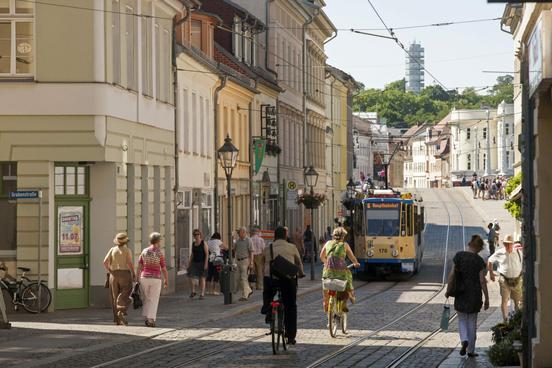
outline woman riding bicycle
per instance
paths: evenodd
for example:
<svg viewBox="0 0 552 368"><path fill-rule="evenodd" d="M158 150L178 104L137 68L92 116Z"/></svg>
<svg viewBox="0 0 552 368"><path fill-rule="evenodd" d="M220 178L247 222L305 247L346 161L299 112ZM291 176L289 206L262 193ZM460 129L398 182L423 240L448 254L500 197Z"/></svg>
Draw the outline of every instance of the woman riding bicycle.
<svg viewBox="0 0 552 368"><path fill-rule="evenodd" d="M338 279L348 281L344 291L338 293L338 301L344 301L343 310L347 312L346 302L349 298L354 304L354 291L352 282L353 278L351 272L347 266L345 259L348 258L353 264L355 268L361 267L345 239L347 232L343 227L337 227L333 232L333 240L326 242L320 254L320 258L324 265L322 278ZM323 303L324 311L327 312L329 296L328 290L323 290Z"/></svg>

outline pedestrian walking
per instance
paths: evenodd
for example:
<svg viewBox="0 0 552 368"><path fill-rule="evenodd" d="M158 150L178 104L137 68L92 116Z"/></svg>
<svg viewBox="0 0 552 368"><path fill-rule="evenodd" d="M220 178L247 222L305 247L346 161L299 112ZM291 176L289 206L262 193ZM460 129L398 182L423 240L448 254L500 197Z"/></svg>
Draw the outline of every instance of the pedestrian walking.
<svg viewBox="0 0 552 368"><path fill-rule="evenodd" d="M128 237L126 233L118 233L113 240L115 246L109 250L104 259L103 264L109 275L109 290L113 313L114 321L117 325L128 325L126 317L128 307L131 301L130 296L132 289L132 284L135 277L133 261L132 260L132 253L126 245L128 242Z"/></svg>
<svg viewBox="0 0 552 368"><path fill-rule="evenodd" d="M314 235L311 229L311 225L307 225L307 226L303 234L303 242L305 249L305 256L306 256L310 259L311 256L314 257Z"/></svg>
<svg viewBox="0 0 552 368"><path fill-rule="evenodd" d="M300 228L297 227L294 232L292 237L292 241L293 243L296 247L301 257L302 260L305 254L305 250L303 242L303 237Z"/></svg>
<svg viewBox="0 0 552 368"><path fill-rule="evenodd" d="M222 252L224 247L221 240L221 236L218 232L214 232L210 239L207 243L209 252L209 258L208 267L207 280L206 280L209 285L209 294L214 295L219 295L219 291L216 291L216 286L219 282L220 274L220 269L224 262L223 259Z"/></svg>
<svg viewBox="0 0 552 368"><path fill-rule="evenodd" d="M272 259L281 256L291 263L295 264L299 269L298 277L304 277L303 267L299 253L294 245L286 241L288 234L287 228L280 226L275 230L274 241L271 246L266 246L263 253L264 271L264 275L263 306L260 312L266 316L265 322L270 323L270 305L276 293L276 288L280 288L284 310L285 337L290 345L296 344L297 322L297 279L288 280L286 279L280 279L270 273L270 266Z"/></svg>
<svg viewBox="0 0 552 368"><path fill-rule="evenodd" d="M265 242L263 238L258 234L258 229L254 228L251 231L251 239L253 247L253 259L254 267L256 278L256 290L263 290L264 271L263 254L265 246Z"/></svg>
<svg viewBox="0 0 552 368"><path fill-rule="evenodd" d="M249 270L253 268L253 245L251 239L247 235L247 231L245 227L241 227L238 232L238 238L234 245L234 250L238 268L238 275L242 292L242 297L238 300L246 302L253 292L248 281Z"/></svg>
<svg viewBox="0 0 552 368"><path fill-rule="evenodd" d="M193 235L194 239L192 245L192 250L189 263L188 274L191 286L191 291L190 298L194 298L196 296L195 287L196 280L199 283L200 293L199 299L202 300L205 296L206 279L208 268L208 260L209 250L208 246L203 239L202 232L198 229L193 229Z"/></svg>
<svg viewBox="0 0 552 368"><path fill-rule="evenodd" d="M479 235L473 235L468 245L468 250L457 252L453 259L454 265L449 276L449 280L454 276L458 290L455 298L454 307L457 312L459 323L459 331L461 343L460 355L463 356L467 353L468 357L477 357L475 350L477 323L477 318L482 306L486 311L489 307L489 297L486 280L486 269L484 260L477 254L484 248L484 243L482 239ZM482 293L486 299L483 305ZM446 297L449 296L447 291Z"/></svg>
<svg viewBox="0 0 552 368"><path fill-rule="evenodd" d="M353 263L355 268L361 267L360 266L349 245L345 240L348 232L342 227L337 227L333 232L333 240L326 242L320 254L320 258L324 265L322 278L338 279L348 281L344 291L338 294L338 298L345 301L344 310L346 313L348 310L346 304L347 300L355 301L352 272L347 268L346 257ZM323 304L324 310L327 314L328 307L329 295L328 290L323 290Z"/></svg>
<svg viewBox="0 0 552 368"><path fill-rule="evenodd" d="M488 232L487 236L489 248L490 255L494 254L495 250L495 243L497 235L497 234L494 228L494 224L493 223L489 223L488 226Z"/></svg>
<svg viewBox="0 0 552 368"><path fill-rule="evenodd" d="M150 233L150 245L141 252L139 259L138 274L140 278L140 290L143 303L142 311L142 315L145 319L145 325L149 327L155 327L156 316L162 284L165 289L168 288L168 274L164 255L160 249L162 236L157 232Z"/></svg>
<svg viewBox="0 0 552 368"><path fill-rule="evenodd" d="M501 308L504 321L508 320L508 305L511 298L513 302L515 311L520 311L522 300L522 283L523 285L522 275L523 257L521 249L514 249L513 235L507 235L503 241L503 247L500 247L488 260L488 268L491 281L495 282L495 274L492 266L497 263L497 271L499 274L499 280L501 299Z"/></svg>
<svg viewBox="0 0 552 368"><path fill-rule="evenodd" d="M330 226L327 226L326 233L325 231L324 239L326 242L332 240L333 238L332 231Z"/></svg>

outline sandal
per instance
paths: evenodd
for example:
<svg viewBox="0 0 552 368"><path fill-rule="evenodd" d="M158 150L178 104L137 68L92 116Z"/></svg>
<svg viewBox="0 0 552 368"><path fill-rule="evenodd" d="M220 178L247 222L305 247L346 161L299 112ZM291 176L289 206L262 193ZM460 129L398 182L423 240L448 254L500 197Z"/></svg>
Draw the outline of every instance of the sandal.
<svg viewBox="0 0 552 368"><path fill-rule="evenodd" d="M195 291L194 293L193 291L190 295L190 298L194 298L196 295Z"/></svg>
<svg viewBox="0 0 552 368"><path fill-rule="evenodd" d="M200 295L199 298L199 300L204 300L205 299L204 295Z"/></svg>
<svg viewBox="0 0 552 368"><path fill-rule="evenodd" d="M148 319L145 321L145 325L149 327L155 327L155 321Z"/></svg>

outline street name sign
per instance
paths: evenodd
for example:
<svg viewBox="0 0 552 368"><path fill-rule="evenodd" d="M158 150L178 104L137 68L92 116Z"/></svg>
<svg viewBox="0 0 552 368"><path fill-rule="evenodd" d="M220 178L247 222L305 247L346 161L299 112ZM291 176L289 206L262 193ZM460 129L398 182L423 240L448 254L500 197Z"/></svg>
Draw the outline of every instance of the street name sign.
<svg viewBox="0 0 552 368"><path fill-rule="evenodd" d="M11 191L13 192L9 192L9 199L15 200L20 199L37 199L41 197L41 195L40 191Z"/></svg>

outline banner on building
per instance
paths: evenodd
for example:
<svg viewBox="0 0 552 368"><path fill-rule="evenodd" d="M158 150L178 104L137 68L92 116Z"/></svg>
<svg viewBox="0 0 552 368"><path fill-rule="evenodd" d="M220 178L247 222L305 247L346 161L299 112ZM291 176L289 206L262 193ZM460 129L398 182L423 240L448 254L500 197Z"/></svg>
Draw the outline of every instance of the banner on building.
<svg viewBox="0 0 552 368"><path fill-rule="evenodd" d="M265 156L266 146L267 141L263 138L253 138L254 151L255 165L254 167L256 175L260 170L261 166Z"/></svg>
<svg viewBox="0 0 552 368"><path fill-rule="evenodd" d="M83 250L83 206L64 206L58 208L58 254L68 255L75 254L82 254Z"/></svg>

